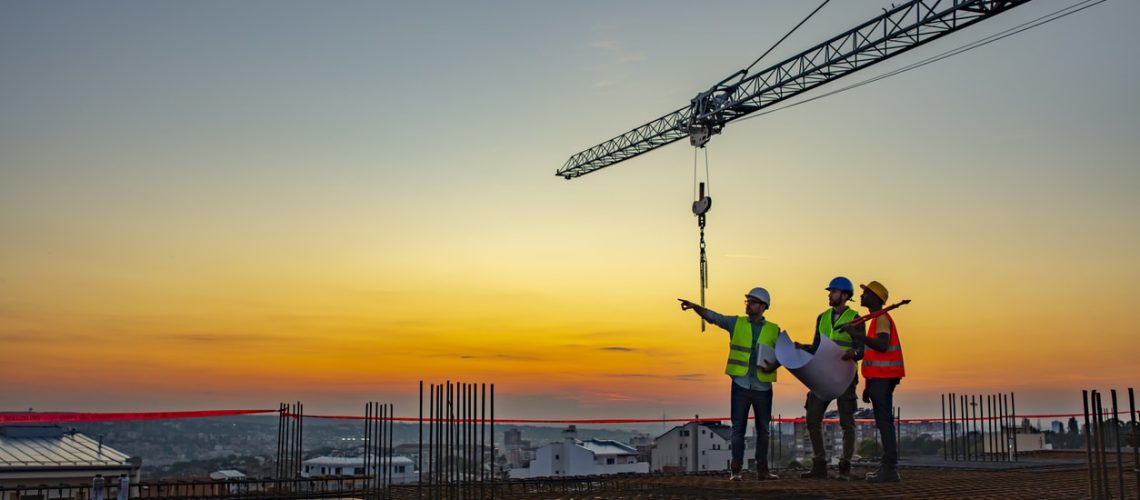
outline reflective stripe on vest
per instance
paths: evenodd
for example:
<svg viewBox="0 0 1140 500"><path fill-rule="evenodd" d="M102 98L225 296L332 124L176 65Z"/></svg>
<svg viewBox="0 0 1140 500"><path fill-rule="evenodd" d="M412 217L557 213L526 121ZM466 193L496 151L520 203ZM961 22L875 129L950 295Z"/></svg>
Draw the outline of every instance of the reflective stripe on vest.
<svg viewBox="0 0 1140 500"><path fill-rule="evenodd" d="M730 341L730 347L725 371L727 375L737 377L747 375L749 370L749 360L753 346L752 325L746 316L739 316L735 324ZM769 321L765 321L759 335L759 342L774 348L779 331L778 325ZM761 371L757 368L755 372L757 379L764 382L776 382L776 372L766 373Z"/></svg>
<svg viewBox="0 0 1140 500"><path fill-rule="evenodd" d="M817 329L819 334L831 340L844 350L852 350L854 344L850 335L845 332L835 330L833 325L838 324L842 325L852 322L858 315L853 309L849 308L839 315L838 322L833 322L832 317L832 310L824 311L819 317L817 323Z"/></svg>
<svg viewBox="0 0 1140 500"><path fill-rule="evenodd" d="M901 378L905 376L905 369L901 345L895 323L888 313L870 320L868 327L868 336L875 335L878 319L886 317L890 325L890 336L887 350L882 352L869 348L865 349L861 372L865 379L876 378Z"/></svg>

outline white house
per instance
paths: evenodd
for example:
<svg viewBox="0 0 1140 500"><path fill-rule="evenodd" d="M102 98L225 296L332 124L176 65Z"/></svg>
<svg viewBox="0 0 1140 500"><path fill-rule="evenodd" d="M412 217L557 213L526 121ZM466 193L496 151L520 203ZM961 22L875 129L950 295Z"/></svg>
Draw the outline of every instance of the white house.
<svg viewBox="0 0 1140 500"><path fill-rule="evenodd" d="M141 460L131 458L127 455L81 433L65 430L57 425L10 425L0 427L0 487L12 488L21 485L33 487L43 484L52 486L52 490L44 492L46 496L37 498L74 498L79 491L72 491L68 486L92 486L93 478L98 474L103 475L107 496L112 498L117 494L120 474L127 474L131 483L137 483L140 478ZM24 498L19 491L11 494ZM39 495L32 490L27 495Z"/></svg>
<svg viewBox="0 0 1140 500"><path fill-rule="evenodd" d="M527 478L618 474L625 473L648 473L650 464L637 461L637 450L632 446L612 440L601 440L593 439L584 441L576 439L576 430L573 425L563 432L564 441L551 443L535 450L535 459L529 462L529 467L510 469L510 478Z"/></svg>
<svg viewBox="0 0 1140 500"><path fill-rule="evenodd" d="M302 476L306 478L313 478L331 476L354 477L363 476L365 472L364 457L336 457L322 456L303 461ZM417 482L418 477L415 468L415 464L410 458L398 456L392 458L389 470L388 457L381 457L372 459L369 464L370 474L375 477L379 474L390 474L392 484L408 484Z"/></svg>
<svg viewBox="0 0 1140 500"><path fill-rule="evenodd" d="M651 454L651 467L654 472L687 472L728 470L731 457L731 427L718 423L703 423L691 422L673 428L656 438Z"/></svg>

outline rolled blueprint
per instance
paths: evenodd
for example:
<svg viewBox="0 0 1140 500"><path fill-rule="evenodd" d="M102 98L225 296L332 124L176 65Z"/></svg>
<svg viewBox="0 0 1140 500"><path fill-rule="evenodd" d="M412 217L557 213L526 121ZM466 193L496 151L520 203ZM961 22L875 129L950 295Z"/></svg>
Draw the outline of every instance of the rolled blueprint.
<svg viewBox="0 0 1140 500"><path fill-rule="evenodd" d="M761 343L759 347L758 357L756 358L757 367L763 369L764 366L769 365L768 366L777 364L778 360L774 348L773 348Z"/></svg>
<svg viewBox="0 0 1140 500"><path fill-rule="evenodd" d="M814 354L797 348L786 332L780 332L776 343L775 354L779 362L818 397L825 401L835 399L844 393L854 379L856 366L854 361L841 359L845 351L827 337L821 337L819 347Z"/></svg>

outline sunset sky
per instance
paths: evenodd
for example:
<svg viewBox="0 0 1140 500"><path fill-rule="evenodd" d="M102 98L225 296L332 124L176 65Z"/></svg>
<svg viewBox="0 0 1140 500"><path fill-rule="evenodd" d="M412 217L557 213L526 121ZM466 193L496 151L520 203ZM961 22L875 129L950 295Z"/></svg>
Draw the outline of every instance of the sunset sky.
<svg viewBox="0 0 1140 500"><path fill-rule="evenodd" d="M726 333L700 331L696 316L678 309L676 297L698 299L697 224L691 213L694 151L682 142L570 182L553 175L569 155L687 104L693 95L750 63L811 9L806 2L116 2L0 2L0 410L128 411L276 407L277 402L301 400L312 413L360 413L365 400L392 401L400 414L412 414L417 380L495 382L503 418L727 416ZM708 146L713 203L707 230L710 265L709 307L739 315L745 290L764 285L774 296L769 317L800 341L811 341L813 317L827 307L824 286L835 275L884 282L894 299L914 300L896 314L909 374L895 396L907 416L937 416L939 392L1017 392L1019 412L1078 410L1081 389L1136 386L1140 379L1140 336L1132 329L1140 272L1140 30L1140 1L1111 0L1071 16L950 59L832 97L731 125ZM1050 13L1072 2L1039 0L832 85L848 85ZM878 14L888 1L832 2L761 64L762 68ZM784 371L776 387L776 413L799 415L806 389Z"/></svg>

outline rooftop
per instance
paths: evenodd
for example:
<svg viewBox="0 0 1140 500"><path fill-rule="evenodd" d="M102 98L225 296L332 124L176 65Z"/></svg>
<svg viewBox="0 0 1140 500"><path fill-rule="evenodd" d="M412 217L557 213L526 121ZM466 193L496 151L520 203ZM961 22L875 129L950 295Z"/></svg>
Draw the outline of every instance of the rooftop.
<svg viewBox="0 0 1140 500"><path fill-rule="evenodd" d="M582 447L597 455L637 455L637 450L629 445L613 440L609 440L589 439L591 440L579 441L577 444Z"/></svg>
<svg viewBox="0 0 1140 500"><path fill-rule="evenodd" d="M0 428L0 469L16 469L70 467L113 467L130 466L129 456L106 445L101 445L95 440L83 434L75 432L65 432L57 426L10 426Z"/></svg>

